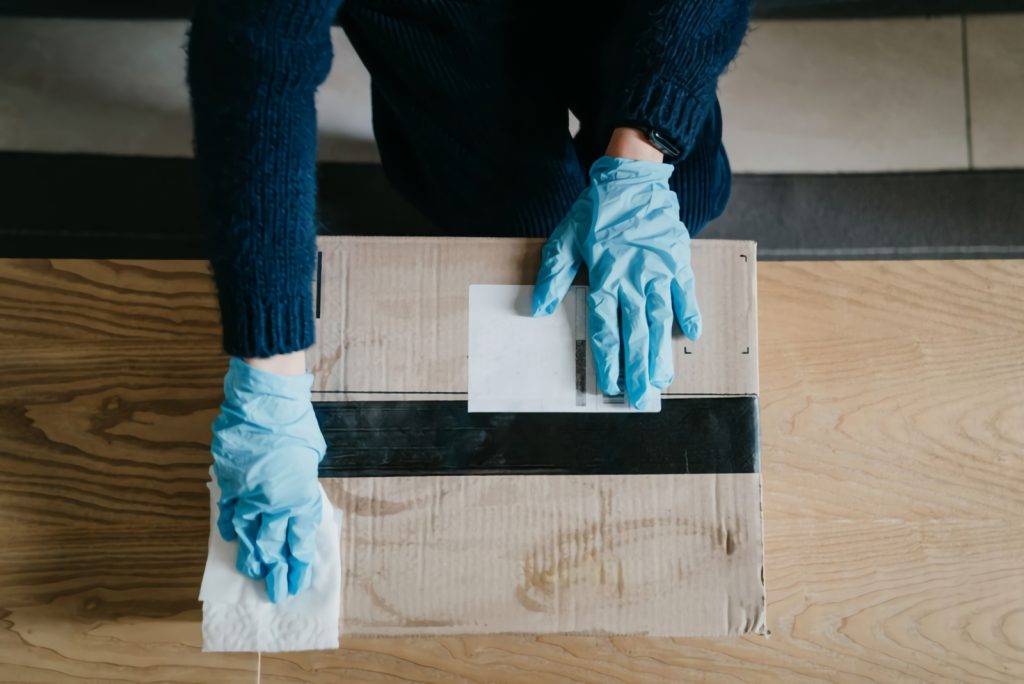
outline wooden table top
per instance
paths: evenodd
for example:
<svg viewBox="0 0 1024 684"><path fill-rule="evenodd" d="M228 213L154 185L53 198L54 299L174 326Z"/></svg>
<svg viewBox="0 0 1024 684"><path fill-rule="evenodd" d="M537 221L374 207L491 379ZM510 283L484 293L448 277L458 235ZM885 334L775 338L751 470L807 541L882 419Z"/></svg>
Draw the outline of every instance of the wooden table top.
<svg viewBox="0 0 1024 684"><path fill-rule="evenodd" d="M344 639L339 651L262 656L262 681L487 682L880 681L1024 681L1024 261L765 262L759 265L761 395L768 621L773 636L719 641L628 637L526 636ZM0 260L0 577L0 681L254 682L258 658L250 654L202 654L198 594L206 554L208 445L227 362L219 347L218 313L205 261Z"/></svg>

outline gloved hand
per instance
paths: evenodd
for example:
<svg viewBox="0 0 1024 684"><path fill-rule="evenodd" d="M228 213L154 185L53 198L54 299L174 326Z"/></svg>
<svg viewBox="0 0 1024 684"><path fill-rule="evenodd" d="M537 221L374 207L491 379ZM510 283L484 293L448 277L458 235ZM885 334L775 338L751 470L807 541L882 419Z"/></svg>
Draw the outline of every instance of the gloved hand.
<svg viewBox="0 0 1024 684"><path fill-rule="evenodd" d="M315 554L315 538L321 517L321 494L317 479L318 465L327 449L313 410L311 400L312 375L285 376L254 368L240 358L232 357L224 381L224 403L212 427L214 435L211 448L214 459L214 473L222 493L219 508L218 528L225 541L238 540L237 569L253 579L265 579L269 599L275 603L288 594L296 594L310 584L310 566Z"/></svg>
<svg viewBox="0 0 1024 684"><path fill-rule="evenodd" d="M542 262L534 291L533 314L537 316L552 314L568 291L582 262L588 264L590 284L588 323L598 383L605 395L620 394L620 344L625 345L625 389L629 400L638 410L648 407L656 392L670 385L674 375L671 342L673 307L683 333L694 341L700 336L701 324L691 264L689 233L681 221L677 195L668 186L673 167L665 163L601 157L590 168L590 182L542 250ZM621 311L621 343L619 317Z"/></svg>

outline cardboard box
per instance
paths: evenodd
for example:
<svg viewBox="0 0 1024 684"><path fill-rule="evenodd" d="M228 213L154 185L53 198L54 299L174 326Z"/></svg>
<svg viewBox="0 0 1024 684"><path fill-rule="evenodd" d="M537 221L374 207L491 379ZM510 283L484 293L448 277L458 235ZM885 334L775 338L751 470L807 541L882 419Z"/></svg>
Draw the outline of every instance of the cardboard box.
<svg viewBox="0 0 1024 684"><path fill-rule="evenodd" d="M611 423L578 423L580 415L474 417L467 414L468 290L471 284L531 284L535 278L542 241L525 239L385 238L320 237L317 281L317 345L307 352L307 365L315 374L313 397L330 448L320 478L333 502L343 510L343 635L542 633L552 632L708 636L766 633L760 475L757 439L756 245L749 242L695 240L693 258L705 328L699 343L675 337L676 380L664 394L662 423L640 423L641 416L623 415ZM579 472L573 472L573 456L523 465L530 453L516 453L515 436L537 429L551 430L564 424L565 431L603 429L599 448L610 453L596 469L582 453ZM642 453L647 443L633 431L657 424L658 458ZM682 415L699 435L663 426Z"/></svg>

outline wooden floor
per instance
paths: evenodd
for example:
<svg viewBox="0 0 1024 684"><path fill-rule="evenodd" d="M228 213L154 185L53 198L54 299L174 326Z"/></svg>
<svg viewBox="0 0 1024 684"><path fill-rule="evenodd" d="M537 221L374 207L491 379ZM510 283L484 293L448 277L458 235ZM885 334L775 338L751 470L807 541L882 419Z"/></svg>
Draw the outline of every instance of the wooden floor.
<svg viewBox="0 0 1024 684"><path fill-rule="evenodd" d="M771 637L722 641L548 636L345 640L340 651L262 657L262 681L459 682L911 681L1024 682L1024 261L762 263L759 274L766 569ZM0 267L0 681L254 682L256 656L201 654L198 592L206 549L208 445L227 359L219 354L218 317L205 263L191 262L7 261Z"/></svg>

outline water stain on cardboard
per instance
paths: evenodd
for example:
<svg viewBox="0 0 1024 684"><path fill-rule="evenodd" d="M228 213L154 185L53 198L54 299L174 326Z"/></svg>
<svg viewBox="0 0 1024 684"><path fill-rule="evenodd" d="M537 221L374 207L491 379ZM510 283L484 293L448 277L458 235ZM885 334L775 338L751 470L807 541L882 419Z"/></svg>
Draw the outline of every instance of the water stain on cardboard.
<svg viewBox="0 0 1024 684"><path fill-rule="evenodd" d="M373 583L368 581L362 584L374 606L380 609L386 613L397 618L402 626L416 628L445 627L450 626L455 623L450 621L438 620L420 619L412 618L404 614L383 599L380 595L374 588Z"/></svg>

